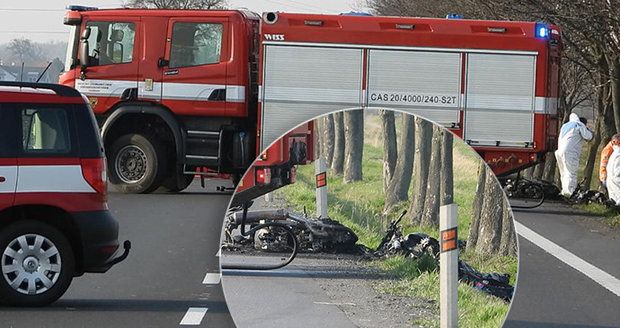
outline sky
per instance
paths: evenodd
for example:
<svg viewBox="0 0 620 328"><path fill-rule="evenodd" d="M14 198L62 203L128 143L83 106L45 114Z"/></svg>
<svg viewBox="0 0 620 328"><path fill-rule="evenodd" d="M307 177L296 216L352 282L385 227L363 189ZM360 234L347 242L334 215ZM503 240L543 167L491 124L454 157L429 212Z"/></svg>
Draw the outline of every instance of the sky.
<svg viewBox="0 0 620 328"><path fill-rule="evenodd" d="M62 24L67 5L74 4L104 8L114 8L122 6L122 0L25 0L13 1L3 0L0 5L0 43L5 43L14 38L23 37L39 42L54 41L66 41L68 28ZM346 12L363 7L358 4L364 0L227 0L230 8L246 8L259 13L270 11L307 12L312 13L339 13Z"/></svg>

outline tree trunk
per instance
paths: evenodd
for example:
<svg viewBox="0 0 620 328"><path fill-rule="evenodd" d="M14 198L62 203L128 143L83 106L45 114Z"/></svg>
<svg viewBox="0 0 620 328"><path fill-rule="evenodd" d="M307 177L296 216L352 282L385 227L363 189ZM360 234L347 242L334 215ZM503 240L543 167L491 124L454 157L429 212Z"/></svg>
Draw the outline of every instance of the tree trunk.
<svg viewBox="0 0 620 328"><path fill-rule="evenodd" d="M363 177L362 172L363 146L364 146L364 123L363 116L364 112L361 110L351 110L345 112L344 116L345 136L345 151L344 174L344 182L347 183L361 181Z"/></svg>
<svg viewBox="0 0 620 328"><path fill-rule="evenodd" d="M334 136L335 138L334 129L334 119L332 115L328 115L322 118L322 126L324 130L322 134L323 138L323 143L322 143L324 151L324 159L325 157L327 167L330 167L333 159L334 151Z"/></svg>
<svg viewBox="0 0 620 328"><path fill-rule="evenodd" d="M552 151L553 152L548 152L545 156L545 161L544 170L542 178L542 180L550 182L554 182L555 173L556 169L556 160L554 152Z"/></svg>
<svg viewBox="0 0 620 328"><path fill-rule="evenodd" d="M425 206L426 190L428 179L432 137L432 124L422 118L416 117L415 120L415 156L413 177L414 179L413 198L410 203L410 207L408 213L412 224L419 225L421 221L422 214Z"/></svg>
<svg viewBox="0 0 620 328"><path fill-rule="evenodd" d="M441 179L441 172L442 138L443 130L438 126L433 125L432 149L429 167L429 171L427 184L425 204L423 214L421 220L421 226L438 227L439 223L439 209L441 197L440 191Z"/></svg>
<svg viewBox="0 0 620 328"><path fill-rule="evenodd" d="M316 132L314 154L315 152L315 158L323 157L323 140L324 140L322 123L320 119L316 120L315 121L315 130Z"/></svg>
<svg viewBox="0 0 620 328"><path fill-rule="evenodd" d="M394 111L390 110L380 110L380 116L382 124L383 142L383 190L386 194L394 173L398 154L397 153L397 141L396 132Z"/></svg>
<svg viewBox="0 0 620 328"><path fill-rule="evenodd" d="M344 125L344 116L343 112L339 112L332 114L334 118L334 149L331 168L335 175L343 175L344 161L345 142Z"/></svg>
<svg viewBox="0 0 620 328"><path fill-rule="evenodd" d="M616 56L611 56L609 65L610 67L610 77L611 81L610 85L612 97L613 110L614 114L615 121L615 127L616 131L620 131L620 62Z"/></svg>
<svg viewBox="0 0 620 328"><path fill-rule="evenodd" d="M486 173L487 167L485 163L481 160L479 164L478 171L478 179L474 201L472 205L472 221L467 241L467 250L475 250L477 244L479 232L480 219L482 208L484 201L485 190L486 182Z"/></svg>
<svg viewBox="0 0 620 328"><path fill-rule="evenodd" d="M599 147L601 143L601 127L602 123L600 118L596 120L596 126L595 130L593 134L593 139L590 143L588 149L588 155L586 163L584 170L584 185L583 185L586 189L590 189L592 182L592 178L595 166L596 158L599 152Z"/></svg>
<svg viewBox="0 0 620 328"><path fill-rule="evenodd" d="M542 179L543 173L544 173L545 163L543 162L538 164L534 167L534 172L532 176L533 179L538 179L538 180Z"/></svg>
<svg viewBox="0 0 620 328"><path fill-rule="evenodd" d="M411 183L414 159L414 150L413 152L415 141L415 116L407 114L401 114L403 124L401 133L401 137L399 141L398 157L393 177L390 182L386 194L385 204L384 208L387 210L396 203L408 200L408 195L409 187Z"/></svg>
<svg viewBox="0 0 620 328"><path fill-rule="evenodd" d="M440 187L441 193L441 200L440 205L446 205L454 203L453 172L453 135L447 130L442 130L442 139L441 146L442 144L441 163L441 183Z"/></svg>
<svg viewBox="0 0 620 328"><path fill-rule="evenodd" d="M486 174L484 199L481 211L480 220L478 228L478 236L476 244L476 252L483 254L494 254L499 251L502 237L502 231L504 194L492 171L487 170Z"/></svg>
<svg viewBox="0 0 620 328"><path fill-rule="evenodd" d="M509 207L507 201L503 200L503 210L502 233L500 247L500 254L504 256L517 256L517 251L516 234L514 226L513 217Z"/></svg>

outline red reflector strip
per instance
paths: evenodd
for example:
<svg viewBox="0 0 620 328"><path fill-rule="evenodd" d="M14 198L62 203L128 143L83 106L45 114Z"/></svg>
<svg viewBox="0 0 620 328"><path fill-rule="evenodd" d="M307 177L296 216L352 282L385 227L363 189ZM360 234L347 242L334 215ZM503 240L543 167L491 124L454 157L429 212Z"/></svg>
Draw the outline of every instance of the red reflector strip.
<svg viewBox="0 0 620 328"><path fill-rule="evenodd" d="M316 188L318 188L325 187L327 184L327 173L325 172L321 173L316 175Z"/></svg>
<svg viewBox="0 0 620 328"><path fill-rule="evenodd" d="M457 249L458 245L457 240L458 235L457 232L457 227L450 229L442 231L441 232L440 236L441 240L441 252L446 252L451 251Z"/></svg>

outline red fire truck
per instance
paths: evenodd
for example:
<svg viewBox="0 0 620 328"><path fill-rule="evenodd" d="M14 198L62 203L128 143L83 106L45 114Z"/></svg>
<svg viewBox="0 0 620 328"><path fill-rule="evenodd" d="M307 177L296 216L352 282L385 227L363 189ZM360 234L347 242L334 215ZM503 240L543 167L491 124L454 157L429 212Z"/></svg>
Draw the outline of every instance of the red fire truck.
<svg viewBox="0 0 620 328"><path fill-rule="evenodd" d="M475 148L498 174L506 174L537 163L546 151L553 148L557 133L557 102L561 43L559 28L541 23L497 21L277 13L265 13L262 17L246 11L213 11L109 9L70 7L64 23L72 26L66 69L59 82L76 88L88 96L101 125L108 158L110 181L126 192L148 192L162 185L172 190L181 190L189 183L195 167L205 167L220 173L242 174L255 156L291 128L325 113L346 109L389 108L419 115L449 128ZM264 159L256 163L251 183L294 180L293 164L311 161L309 124L304 133L294 133Z"/></svg>

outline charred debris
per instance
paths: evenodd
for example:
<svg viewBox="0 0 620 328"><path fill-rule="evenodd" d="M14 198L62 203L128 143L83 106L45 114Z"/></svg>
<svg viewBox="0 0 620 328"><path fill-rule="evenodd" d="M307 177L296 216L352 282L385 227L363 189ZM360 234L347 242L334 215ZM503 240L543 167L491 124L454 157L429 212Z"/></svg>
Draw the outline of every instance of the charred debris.
<svg viewBox="0 0 620 328"><path fill-rule="evenodd" d="M327 218L311 218L306 214L300 215L283 209L247 211L247 207L243 209L237 208L230 212L225 223L225 236L224 249L235 251L245 251L250 250L271 253L291 253L286 262L276 267L265 267L259 269L273 269L281 267L291 262L298 252L307 253L330 253L353 254L369 260L398 256L403 256L412 260L419 260L425 257L432 258L438 271L440 247L437 239L422 233L403 234L400 223L405 213L396 220L391 222L382 240L376 249L371 249L364 245L358 244L358 237L351 229L334 220ZM509 275L497 273L482 273L463 261L459 259L459 280L481 291L510 302L515 288L509 284ZM459 249L465 249L465 241L459 240Z"/></svg>

